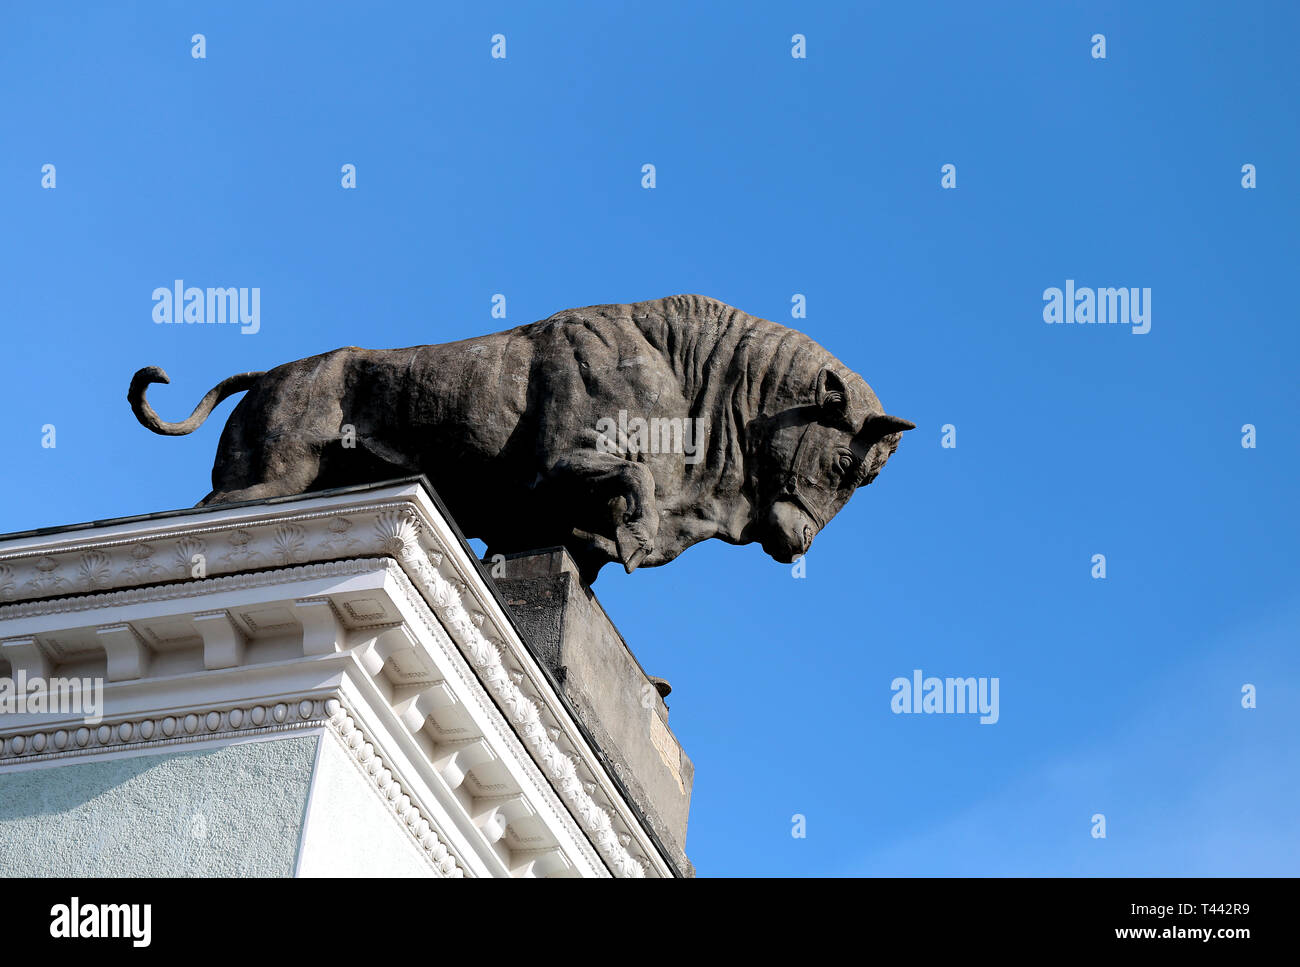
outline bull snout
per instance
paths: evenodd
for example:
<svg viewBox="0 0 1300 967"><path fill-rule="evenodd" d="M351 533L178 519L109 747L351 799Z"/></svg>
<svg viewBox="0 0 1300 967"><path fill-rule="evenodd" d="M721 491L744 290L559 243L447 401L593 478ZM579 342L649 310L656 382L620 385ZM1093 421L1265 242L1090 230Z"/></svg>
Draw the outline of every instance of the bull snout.
<svg viewBox="0 0 1300 967"><path fill-rule="evenodd" d="M765 552L781 563L790 563L808 551L816 534L815 526L806 512L793 502L781 499L774 502L767 512L761 544Z"/></svg>

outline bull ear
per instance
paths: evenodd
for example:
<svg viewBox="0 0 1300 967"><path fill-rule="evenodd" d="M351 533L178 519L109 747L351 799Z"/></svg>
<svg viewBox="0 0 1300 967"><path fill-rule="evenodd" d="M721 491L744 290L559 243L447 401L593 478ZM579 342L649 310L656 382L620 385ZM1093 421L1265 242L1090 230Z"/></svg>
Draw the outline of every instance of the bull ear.
<svg viewBox="0 0 1300 967"><path fill-rule="evenodd" d="M917 426L911 422L893 415L879 414L868 418L863 427L863 432L868 432L877 439L892 434L913 429Z"/></svg>
<svg viewBox="0 0 1300 967"><path fill-rule="evenodd" d="M847 386L839 375L833 368L822 368L818 376L816 391L816 405L831 422L842 422L847 419L849 408L849 398Z"/></svg>

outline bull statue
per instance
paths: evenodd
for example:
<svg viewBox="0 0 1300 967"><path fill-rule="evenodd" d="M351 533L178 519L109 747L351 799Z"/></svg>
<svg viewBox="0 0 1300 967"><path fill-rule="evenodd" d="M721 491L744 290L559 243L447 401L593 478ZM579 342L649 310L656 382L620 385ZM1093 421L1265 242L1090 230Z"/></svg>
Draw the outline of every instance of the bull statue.
<svg viewBox="0 0 1300 967"><path fill-rule="evenodd" d="M703 296L683 295L645 302L574 309L504 332L448 343L387 350L343 348L262 371L229 376L206 394L186 421L163 422L145 397L148 384L170 382L164 370L151 366L136 372L127 395L138 421L157 434L191 433L223 399L247 391L224 427L212 473L213 488L200 505L256 500L422 473L432 483L464 534L485 540L489 555L563 545L571 552L587 585L604 565L617 560L626 570L666 564L692 545L713 537L736 545L757 542L776 560L788 563L800 556L858 488L874 480L912 423L886 413L868 383L805 335Z"/></svg>

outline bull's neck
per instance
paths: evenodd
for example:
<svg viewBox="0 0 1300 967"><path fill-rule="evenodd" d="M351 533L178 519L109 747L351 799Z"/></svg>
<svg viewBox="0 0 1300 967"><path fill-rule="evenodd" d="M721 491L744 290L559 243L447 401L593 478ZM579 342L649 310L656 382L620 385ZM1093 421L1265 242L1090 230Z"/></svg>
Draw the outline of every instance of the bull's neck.
<svg viewBox="0 0 1300 967"><path fill-rule="evenodd" d="M702 296L679 296L631 307L633 319L646 337L672 365L692 414L703 430L704 460L688 466L691 500L713 500L711 519L718 523L720 538L744 541L743 531L752 517L754 497L745 467L751 425L755 420L813 401L818 370L836 360L804 334Z"/></svg>
<svg viewBox="0 0 1300 967"><path fill-rule="evenodd" d="M754 419L813 401L817 373L823 366L838 363L829 353L804 334L706 297L690 295L673 297L631 306L633 319L651 344L660 350L673 367L686 398L696 415L714 415L717 402L728 401L728 417L736 417L741 429Z"/></svg>

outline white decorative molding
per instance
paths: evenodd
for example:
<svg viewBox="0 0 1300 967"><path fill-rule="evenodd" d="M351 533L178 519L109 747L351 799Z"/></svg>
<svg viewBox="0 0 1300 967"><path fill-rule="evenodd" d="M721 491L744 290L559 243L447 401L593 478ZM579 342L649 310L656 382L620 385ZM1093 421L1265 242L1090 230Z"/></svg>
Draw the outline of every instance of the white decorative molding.
<svg viewBox="0 0 1300 967"><path fill-rule="evenodd" d="M383 558L371 558L303 565L291 569L259 571L217 576L180 583L127 589L70 598L50 598L0 606L0 622L22 618L87 610L137 603L172 600L209 594L216 590L244 590L283 583L287 577L299 578L332 577L363 573L385 565Z"/></svg>
<svg viewBox="0 0 1300 967"><path fill-rule="evenodd" d="M577 763L548 733L542 722L537 703L512 679L503 661L498 645L485 637L460 602L460 596L439 571L415 553L407 553L401 562L416 572L416 586L423 591L426 602L432 607L494 698L533 758L551 780L607 863L619 876L644 877L646 869L619 840L609 812L594 800L579 778Z"/></svg>
<svg viewBox="0 0 1300 967"><path fill-rule="evenodd" d="M20 636L16 637L0 640L0 657L9 662L14 676L22 670L29 678L36 677L43 678L48 677L53 666L49 658L42 650L33 636Z"/></svg>
<svg viewBox="0 0 1300 967"><path fill-rule="evenodd" d="M158 715L112 719L93 725L62 723L56 727L25 730L0 736L0 766L19 760L24 762L52 760L115 751L153 750L235 736L254 736L324 726L327 718L323 701L310 695L271 703L217 707L199 707Z"/></svg>
<svg viewBox="0 0 1300 967"><path fill-rule="evenodd" d="M110 682L143 678L147 672L151 659L151 653L143 640L128 623L117 623L96 628L97 639L105 650L107 678Z"/></svg>
<svg viewBox="0 0 1300 967"><path fill-rule="evenodd" d="M246 644L245 637L226 610L217 610L195 614L191 619L203 640L203 655L204 667L208 670L237 667L243 663Z"/></svg>
<svg viewBox="0 0 1300 967"><path fill-rule="evenodd" d="M465 876L464 866L440 836L430 818L408 794L375 748L370 736L360 727L346 705L337 699L329 699L324 704L329 726L355 765L374 790L385 802L410 839L422 850L427 859L443 877L460 878Z"/></svg>

